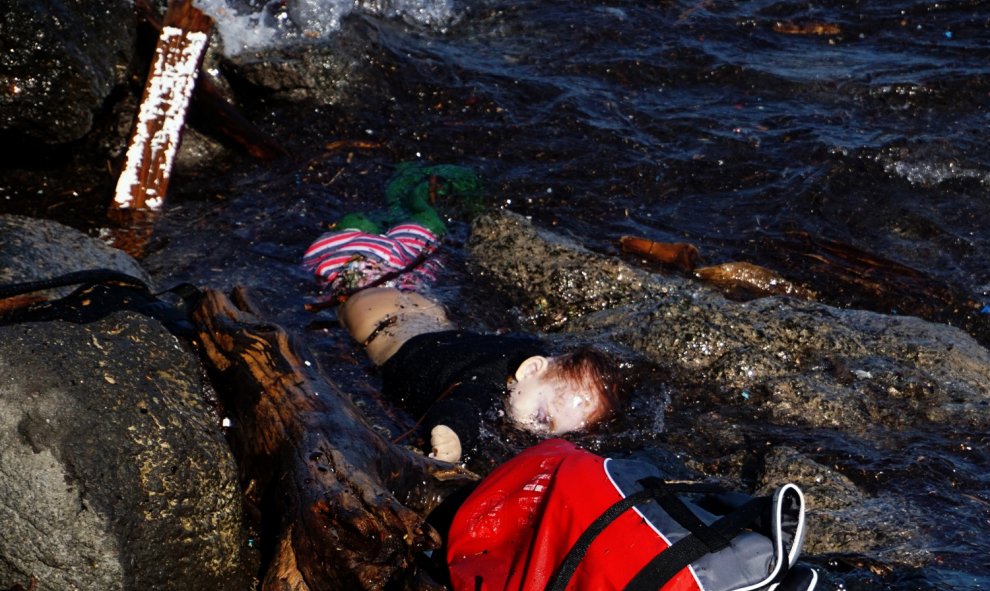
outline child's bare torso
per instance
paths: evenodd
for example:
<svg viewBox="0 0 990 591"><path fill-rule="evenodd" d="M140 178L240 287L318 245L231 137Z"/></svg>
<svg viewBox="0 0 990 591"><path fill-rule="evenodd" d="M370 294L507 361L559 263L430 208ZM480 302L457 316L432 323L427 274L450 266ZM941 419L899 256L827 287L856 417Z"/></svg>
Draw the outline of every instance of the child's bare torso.
<svg viewBox="0 0 990 591"><path fill-rule="evenodd" d="M374 288L360 291L349 298L339 309L339 320L357 342L364 344L371 361L380 366L387 360L409 339L420 334L456 329L455 325L448 319L445 311L441 305L415 292L405 292L392 288Z"/></svg>

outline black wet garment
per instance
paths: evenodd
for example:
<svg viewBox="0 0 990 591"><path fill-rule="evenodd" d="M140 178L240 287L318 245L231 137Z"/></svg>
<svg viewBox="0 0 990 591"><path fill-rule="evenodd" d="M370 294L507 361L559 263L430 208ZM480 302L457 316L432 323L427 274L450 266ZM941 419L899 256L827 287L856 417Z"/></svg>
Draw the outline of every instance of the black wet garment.
<svg viewBox="0 0 990 591"><path fill-rule="evenodd" d="M419 335L409 340L381 366L384 394L401 405L416 418L424 417L420 425L427 434L437 425L447 425L457 434L463 450L473 448L483 420L501 410L507 391L507 382L524 360L532 356L548 354L541 340L523 335L490 335L461 331L444 331Z"/></svg>

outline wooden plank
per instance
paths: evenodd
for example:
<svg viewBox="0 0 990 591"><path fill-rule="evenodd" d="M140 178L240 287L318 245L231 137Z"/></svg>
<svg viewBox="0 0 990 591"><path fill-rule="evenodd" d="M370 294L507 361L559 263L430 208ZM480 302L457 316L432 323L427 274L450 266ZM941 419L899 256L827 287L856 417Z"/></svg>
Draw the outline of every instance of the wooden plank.
<svg viewBox="0 0 990 591"><path fill-rule="evenodd" d="M150 71L147 79L123 168L118 180L112 205L112 209L137 209L158 210L164 202L175 155L178 150L189 104L212 27L212 19L193 6L191 0L172 0L167 9Z"/></svg>

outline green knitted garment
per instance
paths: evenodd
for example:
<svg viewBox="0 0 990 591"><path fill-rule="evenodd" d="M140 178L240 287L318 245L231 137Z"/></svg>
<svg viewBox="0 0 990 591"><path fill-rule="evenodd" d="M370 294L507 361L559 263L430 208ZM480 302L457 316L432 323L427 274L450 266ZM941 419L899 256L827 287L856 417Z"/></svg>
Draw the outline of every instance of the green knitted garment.
<svg viewBox="0 0 990 591"><path fill-rule="evenodd" d="M484 189L481 179L472 170L462 166L446 164L427 166L412 162L398 164L395 173L386 188L385 208L368 212L348 213L335 224L338 229L355 229L374 234L382 234L389 228L403 222L412 222L422 225L438 237L442 237L448 230L437 208L445 215L471 218L479 214L484 205Z"/></svg>

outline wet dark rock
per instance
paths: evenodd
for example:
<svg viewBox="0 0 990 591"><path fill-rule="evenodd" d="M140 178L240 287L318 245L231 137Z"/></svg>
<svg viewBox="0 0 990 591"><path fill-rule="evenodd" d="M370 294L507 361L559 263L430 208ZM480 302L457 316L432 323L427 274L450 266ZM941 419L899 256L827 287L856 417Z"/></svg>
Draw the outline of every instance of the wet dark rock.
<svg viewBox="0 0 990 591"><path fill-rule="evenodd" d="M617 309L637 301L649 302L662 297L676 287L676 283L631 267L618 259L595 255L573 240L535 227L516 214L502 212L478 218L473 226L469 247L477 264L477 273L495 282L508 281L508 285L524 285L524 289L503 290L512 303L528 311L534 320L542 326L559 326L592 312ZM631 311L622 321L633 320Z"/></svg>
<svg viewBox="0 0 990 591"><path fill-rule="evenodd" d="M826 510L844 509L863 502L868 497L849 478L805 456L795 449L782 445L770 451L765 458L763 470L760 480L760 493L764 494L788 482L801 482L808 510L812 512Z"/></svg>
<svg viewBox="0 0 990 591"><path fill-rule="evenodd" d="M206 404L198 361L191 350L156 321L137 313L118 311L85 325L60 321L0 325L0 523L0 588L22 585L34 577L40 588L57 590L156 589L247 589L250 585L243 533L241 502L234 461L214 415ZM18 219L0 231L0 274L6 281L45 276L65 269L107 266L144 275L128 257L116 256L97 241L50 222Z"/></svg>
<svg viewBox="0 0 990 591"><path fill-rule="evenodd" d="M118 313L86 326L61 322L33 323L0 327L0 504L0 512L5 514L0 556L0 585L5 586L35 576L45 589L244 589L245 580L240 557L242 545L240 499L233 460L215 422L200 399L202 390L193 356L156 322L132 313Z"/></svg>
<svg viewBox="0 0 990 591"><path fill-rule="evenodd" d="M769 495L786 483L798 484L805 496L807 529L804 551L807 555L870 555L874 560L895 561L914 566L924 562L926 537L918 534L919 525L929 521L914 504L897 495L877 495L867 492L841 472L788 445L772 445L768 441L772 436L756 427L746 426L711 411L700 415L694 420L693 439L688 445L692 454L685 457L687 465L700 474L719 478L729 489L750 490L754 494ZM701 458L713 450L729 450L716 458Z"/></svg>
<svg viewBox="0 0 990 591"><path fill-rule="evenodd" d="M299 47L258 54L236 56L225 63L232 77L251 84L266 92L283 99L309 99L313 94L324 96L328 105L338 101L337 97L345 86L349 72L346 66L335 59L331 52L314 48Z"/></svg>
<svg viewBox="0 0 990 591"><path fill-rule="evenodd" d="M781 446L770 451L765 458L758 490L759 494L769 494L784 483L795 483L801 487L806 499L808 533L805 548L809 554L840 553L862 553L880 550L887 554L897 554L897 558L910 560L912 538L916 538L913 526L920 520L910 505L886 498L874 498L858 488L851 480L840 473L809 458L793 448Z"/></svg>
<svg viewBox="0 0 990 591"><path fill-rule="evenodd" d="M302 101L320 105L337 105L363 99L368 100L383 96L381 89L369 90L367 84L380 84L370 73L373 57L369 55L369 23L357 18L348 20L348 24L339 33L319 44L305 44L267 49L263 51L239 53L227 58L218 58L218 63L236 89L246 85L252 87L252 93L281 100Z"/></svg>
<svg viewBox="0 0 990 591"><path fill-rule="evenodd" d="M133 55L136 23L132 1L117 0L95 4L82 0L51 0L43 2L28 0L14 0L7 3L0 17L0 33L3 39L3 59L0 73L3 89L0 93L0 131L10 132L48 144L66 143L79 139L90 130L94 115L102 106L114 86L123 82Z"/></svg>
<svg viewBox="0 0 990 591"><path fill-rule="evenodd" d="M707 287L684 278L653 275L588 250L506 211L485 216L476 221L469 245L477 271L539 327L604 336L648 358L670 376L674 409L687 424L668 438L690 453L685 462L692 469L763 491L793 481L809 494L809 533L805 551L811 554L862 553L873 559L915 565L931 560L925 531L932 520L898 490L863 491L862 485L795 449L774 446L775 432L800 430L810 449L827 449L837 439L883 442L885 432L895 434L907 426L939 425L983 429L990 423L990 354L964 331L910 317L889 316L773 296L744 303L731 301Z"/></svg>
<svg viewBox="0 0 990 591"><path fill-rule="evenodd" d="M892 427L929 422L985 427L990 424L990 353L970 336L956 328L909 317L888 316L864 311L839 309L816 303L773 296L743 303L729 301L715 291L687 279L652 275L633 268L614 258L598 255L535 227L516 214L501 213L478 220L470 245L480 271L496 284L526 286L507 295L546 324L572 331L602 332L615 341L644 354L685 384L703 385L716 392L747 395L724 398L743 405L759 404L773 423L831 427L858 433L875 425ZM751 403L749 393L755 391L767 393Z"/></svg>
<svg viewBox="0 0 990 591"><path fill-rule="evenodd" d="M153 282L140 264L129 255L81 232L49 220L11 215L0 215L0 284L48 279L71 272L99 268L113 269L136 277L150 286ZM64 295L74 288L70 287L56 290L54 295Z"/></svg>

